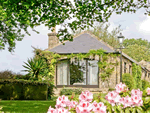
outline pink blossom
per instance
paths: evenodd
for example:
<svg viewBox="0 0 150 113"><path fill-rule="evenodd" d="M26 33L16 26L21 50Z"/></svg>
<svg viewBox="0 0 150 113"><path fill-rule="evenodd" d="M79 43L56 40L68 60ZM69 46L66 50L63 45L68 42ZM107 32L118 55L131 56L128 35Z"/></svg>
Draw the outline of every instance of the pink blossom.
<svg viewBox="0 0 150 113"><path fill-rule="evenodd" d="M81 101L79 104L78 106L77 104L76 111L78 113L90 113L90 112L92 109L92 104L88 103L90 102L85 101Z"/></svg>
<svg viewBox="0 0 150 113"><path fill-rule="evenodd" d="M124 91L128 90L128 88L126 89L125 90L126 86L127 85L120 83L118 84L117 84L115 88L117 93L121 93L122 91L126 92Z"/></svg>
<svg viewBox="0 0 150 113"><path fill-rule="evenodd" d="M131 99L131 97L127 96L122 99L122 103L124 106L124 108L128 107L132 107L131 106L133 103Z"/></svg>
<svg viewBox="0 0 150 113"><path fill-rule="evenodd" d="M67 97L63 95L61 96L63 97L59 97L57 98L55 107L57 108L66 107L68 102L69 102L68 97Z"/></svg>
<svg viewBox="0 0 150 113"><path fill-rule="evenodd" d="M57 108L56 111L57 109L57 113L70 113L67 109L63 108Z"/></svg>
<svg viewBox="0 0 150 113"><path fill-rule="evenodd" d="M92 104L93 108L92 106L93 109L91 110L95 112L93 113L106 113L106 106L104 106L104 104L102 102L98 103L94 101Z"/></svg>
<svg viewBox="0 0 150 113"><path fill-rule="evenodd" d="M150 88L148 87L146 91L147 91L147 95L150 95Z"/></svg>
<svg viewBox="0 0 150 113"><path fill-rule="evenodd" d="M82 101L86 101L91 102L93 99L93 94L91 92L87 91L84 92L83 91L79 97L79 98L80 103Z"/></svg>
<svg viewBox="0 0 150 113"><path fill-rule="evenodd" d="M120 102L120 98L121 98L119 94L115 91L112 91L108 93L105 97L105 99L113 106L116 104L114 103L119 103Z"/></svg>
<svg viewBox="0 0 150 113"><path fill-rule="evenodd" d="M74 101L69 101L71 102L68 102L67 106L69 107L69 111L71 108L75 108L78 103L79 102Z"/></svg>
<svg viewBox="0 0 150 113"><path fill-rule="evenodd" d="M133 103L133 107L136 106L142 106L143 105L143 101L141 96L137 95L133 95L132 94L131 99Z"/></svg>
<svg viewBox="0 0 150 113"><path fill-rule="evenodd" d="M131 96L137 95L141 97L142 97L142 93L144 92L140 91L140 89L134 90L134 88L131 92Z"/></svg>
<svg viewBox="0 0 150 113"><path fill-rule="evenodd" d="M56 109L52 108L50 107L52 106L50 106L47 113L57 113Z"/></svg>

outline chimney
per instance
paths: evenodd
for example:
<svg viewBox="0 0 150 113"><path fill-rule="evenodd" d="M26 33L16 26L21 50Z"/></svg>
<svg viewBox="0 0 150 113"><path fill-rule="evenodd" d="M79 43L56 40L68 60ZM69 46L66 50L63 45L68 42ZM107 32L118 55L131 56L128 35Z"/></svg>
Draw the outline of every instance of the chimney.
<svg viewBox="0 0 150 113"><path fill-rule="evenodd" d="M50 49L56 46L59 42L59 39L55 36L57 35L56 32L56 27L51 28L53 29L52 33L48 33L48 38L49 36L48 41L48 49Z"/></svg>

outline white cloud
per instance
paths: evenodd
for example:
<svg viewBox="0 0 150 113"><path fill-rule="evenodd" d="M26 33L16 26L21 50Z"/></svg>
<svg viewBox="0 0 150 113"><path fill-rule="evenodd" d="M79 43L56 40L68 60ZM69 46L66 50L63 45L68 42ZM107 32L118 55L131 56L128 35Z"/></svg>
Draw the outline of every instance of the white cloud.
<svg viewBox="0 0 150 113"><path fill-rule="evenodd" d="M150 34L150 17L148 15L147 18L140 24L139 25L139 31L145 34Z"/></svg>

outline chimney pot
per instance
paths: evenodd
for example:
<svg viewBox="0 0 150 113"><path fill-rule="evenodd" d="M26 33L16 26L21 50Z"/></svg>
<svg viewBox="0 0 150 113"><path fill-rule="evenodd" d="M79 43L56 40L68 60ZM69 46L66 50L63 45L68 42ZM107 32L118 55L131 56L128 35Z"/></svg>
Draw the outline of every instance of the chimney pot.
<svg viewBox="0 0 150 113"><path fill-rule="evenodd" d="M56 46L59 42L59 40L57 36L56 37L57 33L55 31L56 28L51 28L54 29L52 33L48 33L48 38L49 36L48 41L48 49L50 49Z"/></svg>

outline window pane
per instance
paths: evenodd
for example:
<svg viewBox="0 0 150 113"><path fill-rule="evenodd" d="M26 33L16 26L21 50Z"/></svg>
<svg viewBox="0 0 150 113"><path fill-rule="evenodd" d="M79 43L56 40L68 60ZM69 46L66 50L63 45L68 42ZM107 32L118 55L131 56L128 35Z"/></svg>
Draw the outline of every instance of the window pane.
<svg viewBox="0 0 150 113"><path fill-rule="evenodd" d="M124 62L124 73L126 73L126 62Z"/></svg>
<svg viewBox="0 0 150 113"><path fill-rule="evenodd" d="M57 85L67 85L67 69L68 65L67 67L67 61L60 61L57 65Z"/></svg>
<svg viewBox="0 0 150 113"><path fill-rule="evenodd" d="M76 59L76 60L71 63L70 64L70 85L86 85L86 60L80 60L80 61Z"/></svg>
<svg viewBox="0 0 150 113"><path fill-rule="evenodd" d="M97 65L98 61L93 60L93 61L88 60L88 85L98 85L98 63Z"/></svg>

